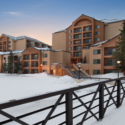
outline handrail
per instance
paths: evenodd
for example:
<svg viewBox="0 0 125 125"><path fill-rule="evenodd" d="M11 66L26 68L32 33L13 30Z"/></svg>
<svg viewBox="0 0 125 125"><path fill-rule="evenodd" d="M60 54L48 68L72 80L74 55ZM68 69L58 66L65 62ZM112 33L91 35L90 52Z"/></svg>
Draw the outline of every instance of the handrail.
<svg viewBox="0 0 125 125"><path fill-rule="evenodd" d="M80 68L87 76L91 77L82 67ZM73 65L78 69L78 66L74 64Z"/></svg>

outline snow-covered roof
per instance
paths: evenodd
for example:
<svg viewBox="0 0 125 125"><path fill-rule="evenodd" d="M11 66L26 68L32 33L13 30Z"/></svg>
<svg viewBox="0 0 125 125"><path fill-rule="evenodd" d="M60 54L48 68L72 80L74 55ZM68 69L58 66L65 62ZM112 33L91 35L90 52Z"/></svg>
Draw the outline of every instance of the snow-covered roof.
<svg viewBox="0 0 125 125"><path fill-rule="evenodd" d="M46 44L36 39L30 37L24 36L15 37L10 35L4 34L7 38L8 37L13 40L17 40L26 39L31 40L42 43L42 44Z"/></svg>
<svg viewBox="0 0 125 125"><path fill-rule="evenodd" d="M38 50L42 51L53 50L47 47L37 48L39 47L32 47Z"/></svg>
<svg viewBox="0 0 125 125"><path fill-rule="evenodd" d="M105 23L113 23L117 22L124 21L125 19L104 19L102 20L98 20Z"/></svg>
<svg viewBox="0 0 125 125"><path fill-rule="evenodd" d="M16 51L12 51L13 54L20 54L25 50L18 50ZM10 51L6 52L0 52L0 55L6 55L10 54Z"/></svg>
<svg viewBox="0 0 125 125"><path fill-rule="evenodd" d="M109 41L110 40L106 40L92 45L90 46L96 46L101 45Z"/></svg>

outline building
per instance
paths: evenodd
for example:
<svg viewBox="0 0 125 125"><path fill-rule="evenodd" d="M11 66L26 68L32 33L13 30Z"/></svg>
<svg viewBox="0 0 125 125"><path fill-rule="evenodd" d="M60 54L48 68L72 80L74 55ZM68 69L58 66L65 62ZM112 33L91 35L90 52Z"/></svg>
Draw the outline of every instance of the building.
<svg viewBox="0 0 125 125"><path fill-rule="evenodd" d="M107 40L111 39L116 36L120 34L119 28L120 29L122 29L122 24L124 20L119 20L115 19L111 20L103 19L105 20L97 20L91 17L84 15L82 15L74 21L72 23L69 27L64 30L59 31L52 34L52 48L55 50L62 49L71 53L71 61L72 65L75 63L82 62L84 58L85 54L84 51L85 53L84 49L89 49L91 45Z"/></svg>
<svg viewBox="0 0 125 125"><path fill-rule="evenodd" d="M18 50L22 50L27 48L31 46L36 47L47 47L51 48L51 46L44 43L38 40L25 36L14 37L9 35L3 34L0 36L0 51L4 51L5 52L11 50L13 51Z"/></svg>
<svg viewBox="0 0 125 125"><path fill-rule="evenodd" d="M22 50L12 51L14 57L13 60L13 65L14 67L18 60L19 59L22 64L22 70L19 72L23 74L36 73L47 72L49 74L59 75L61 76L65 74L66 75L70 75L70 74L67 69L66 69L62 67L68 64L69 66L70 62L70 53L62 50L56 50L56 51L46 47L47 48L30 47L24 50ZM0 72L4 72L3 67L3 65L8 63L8 57L10 52L0 52Z"/></svg>

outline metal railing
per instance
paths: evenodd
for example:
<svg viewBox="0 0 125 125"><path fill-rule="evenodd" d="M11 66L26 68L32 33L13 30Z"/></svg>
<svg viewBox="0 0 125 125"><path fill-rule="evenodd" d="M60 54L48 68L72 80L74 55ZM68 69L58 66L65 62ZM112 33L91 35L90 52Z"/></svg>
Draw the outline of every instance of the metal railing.
<svg viewBox="0 0 125 125"><path fill-rule="evenodd" d="M38 64L33 64L30 66L34 67L38 67Z"/></svg>
<svg viewBox="0 0 125 125"><path fill-rule="evenodd" d="M94 119L98 121L104 117L107 110L110 106L115 105L116 108L118 108L122 105L125 95L125 87L123 86L125 83L123 80L125 80L125 77L120 77L122 78L113 79L105 81L94 83L82 86L78 86L76 87L58 91L41 95L36 96L18 100L14 100L10 102L2 103L0 105L0 114L8 118L7 120L1 121L0 122L1 125L12 122L13 121L22 125L40 125L38 124L46 125L49 120L56 119L55 122L57 122L58 116L65 115L65 121L58 121L62 123L56 123L53 125L62 125L64 124L69 125L73 125L75 118L82 116L81 120L77 123L74 125L83 125L86 120L88 120L93 117ZM55 103L49 106L27 113L23 114L19 116L16 116L10 113L3 109L11 108L12 107L21 105L39 100L45 101L43 100L52 97L56 97L54 96L59 96L59 97ZM31 124L32 123L29 124L21 119L34 114L49 110L49 111L45 117L39 121L35 121L35 123ZM77 90L86 89L86 88L90 88L92 87L96 87L95 91L84 95L80 95L80 97L77 93ZM62 104L65 108L63 110L55 114L54 112L57 108L57 106L62 106ZM79 109L77 108L84 107L81 111L76 114L73 115L74 110ZM115 84L109 87L106 85L110 82L115 82ZM76 100L77 100L81 103L80 104L76 106L77 105L73 106L74 103L77 103L73 101ZM91 99L92 100L85 102L84 99L85 97L88 98L88 95ZM95 105L93 105L95 100L98 103ZM88 113L92 114L89 117L88 115L87 117ZM92 109L95 109L96 107L96 112ZM113 95L115 92L115 96ZM109 102L112 101L112 103ZM63 101L62 99L63 97Z"/></svg>

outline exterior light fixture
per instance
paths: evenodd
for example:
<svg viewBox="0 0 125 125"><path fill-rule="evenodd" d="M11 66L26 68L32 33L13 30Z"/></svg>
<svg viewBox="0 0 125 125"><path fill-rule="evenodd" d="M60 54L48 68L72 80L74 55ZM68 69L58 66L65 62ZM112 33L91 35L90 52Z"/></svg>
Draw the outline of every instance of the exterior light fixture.
<svg viewBox="0 0 125 125"><path fill-rule="evenodd" d="M79 66L79 80L80 78L80 70L81 66L79 64L78 68Z"/></svg>
<svg viewBox="0 0 125 125"><path fill-rule="evenodd" d="M42 63L41 66L42 68Z"/></svg>
<svg viewBox="0 0 125 125"><path fill-rule="evenodd" d="M119 59L117 60L118 68L118 78L119 76L119 65L121 62L121 60Z"/></svg>

